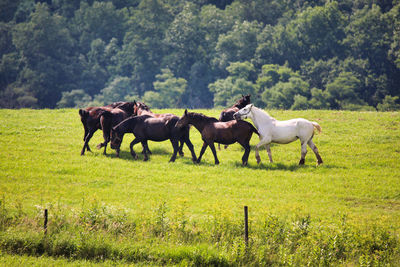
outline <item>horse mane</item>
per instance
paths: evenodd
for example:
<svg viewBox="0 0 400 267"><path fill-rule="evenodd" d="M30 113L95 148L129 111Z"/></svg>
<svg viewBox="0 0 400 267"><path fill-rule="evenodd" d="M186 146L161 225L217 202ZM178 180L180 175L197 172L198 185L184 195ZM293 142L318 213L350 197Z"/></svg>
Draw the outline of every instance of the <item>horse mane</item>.
<svg viewBox="0 0 400 267"><path fill-rule="evenodd" d="M211 123L212 122L218 122L218 119L214 118L215 117L210 117L200 113L191 112L187 112L188 116L194 120L199 120L206 121Z"/></svg>
<svg viewBox="0 0 400 267"><path fill-rule="evenodd" d="M145 102L138 102L140 101L136 102L139 107L147 111L151 111L150 110L149 106L144 103Z"/></svg>
<svg viewBox="0 0 400 267"><path fill-rule="evenodd" d="M264 110L257 107L253 105L252 108L253 109L254 109L259 112L264 114L264 115L268 117L272 120L276 120L275 118L269 115L269 113Z"/></svg>

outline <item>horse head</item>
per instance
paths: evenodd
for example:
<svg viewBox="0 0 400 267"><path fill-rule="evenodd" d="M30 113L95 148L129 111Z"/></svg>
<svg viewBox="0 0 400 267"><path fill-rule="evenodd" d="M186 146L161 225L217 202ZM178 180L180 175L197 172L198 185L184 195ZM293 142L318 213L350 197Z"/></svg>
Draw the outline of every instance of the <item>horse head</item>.
<svg viewBox="0 0 400 267"><path fill-rule="evenodd" d="M117 126L111 129L111 138L110 145L112 149L119 149L121 145L123 138L123 134L120 133Z"/></svg>
<svg viewBox="0 0 400 267"><path fill-rule="evenodd" d="M189 123L189 118L187 109L185 109L183 116L179 118L180 119L176 122L175 127L179 127L180 128L188 125Z"/></svg>
<svg viewBox="0 0 400 267"><path fill-rule="evenodd" d="M240 98L234 106L240 109L251 103L250 96L251 96L250 94L246 95L243 95L242 93L242 98Z"/></svg>
<svg viewBox="0 0 400 267"><path fill-rule="evenodd" d="M254 104L250 104L246 105L246 106L235 113L234 113L233 117L237 120L244 119L248 118L251 112L253 105Z"/></svg>

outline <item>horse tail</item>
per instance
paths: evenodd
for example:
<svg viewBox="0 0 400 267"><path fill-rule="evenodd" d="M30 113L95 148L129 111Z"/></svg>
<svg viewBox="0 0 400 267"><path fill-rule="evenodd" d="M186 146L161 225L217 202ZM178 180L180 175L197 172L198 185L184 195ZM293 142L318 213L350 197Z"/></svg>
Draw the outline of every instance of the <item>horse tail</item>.
<svg viewBox="0 0 400 267"><path fill-rule="evenodd" d="M320 125L316 122L311 122L312 124L318 131L320 134L322 131L322 129Z"/></svg>
<svg viewBox="0 0 400 267"><path fill-rule="evenodd" d="M79 114L83 120L86 120L89 115L89 112L88 111L83 109L79 109Z"/></svg>

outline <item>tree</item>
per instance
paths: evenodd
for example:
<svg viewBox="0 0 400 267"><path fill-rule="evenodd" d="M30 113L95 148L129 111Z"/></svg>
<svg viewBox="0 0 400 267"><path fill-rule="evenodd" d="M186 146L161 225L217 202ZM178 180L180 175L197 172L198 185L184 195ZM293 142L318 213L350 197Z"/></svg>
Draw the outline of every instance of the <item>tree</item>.
<svg viewBox="0 0 400 267"><path fill-rule="evenodd" d="M349 104L358 105L362 106L367 104L361 100L356 94L356 90L360 85L360 81L356 78L354 74L349 72L342 72L338 77L334 79L331 83L327 84L326 89L329 94L329 100L331 108L339 109Z"/></svg>
<svg viewBox="0 0 400 267"><path fill-rule="evenodd" d="M214 64L221 70L226 69L231 62L237 62L250 61L253 57L257 47L257 37L260 32L262 28L260 23L255 22L251 22L245 21L243 22L238 22L234 25L232 30L225 34L220 34L216 48L216 57L214 60Z"/></svg>
<svg viewBox="0 0 400 267"><path fill-rule="evenodd" d="M90 49L92 41L96 39L100 39L107 43L109 43L112 38L116 38L118 40L122 40L126 30L126 24L128 16L126 9L117 10L111 2L99 2L95 1L91 7L88 3L82 1L79 9L75 13L72 23L73 33L78 42L82 54L86 54Z"/></svg>
<svg viewBox="0 0 400 267"><path fill-rule="evenodd" d="M146 92L143 98L144 101L151 106L157 108L166 108L179 107L183 106L182 99L183 94L187 87L187 81L182 78L175 78L171 70L167 69L162 69L162 73L156 76L157 81L154 82L154 87L155 91L150 91Z"/></svg>
<svg viewBox="0 0 400 267"><path fill-rule="evenodd" d="M193 4L187 3L181 12L176 16L174 20L169 26L165 33L165 39L162 41L169 47L168 52L164 57L164 61L169 62L168 66L177 76L186 78L187 80L192 65L205 54L204 48L202 47L203 33L199 25L198 13L199 11L197 7Z"/></svg>
<svg viewBox="0 0 400 267"><path fill-rule="evenodd" d="M100 91L100 94L95 97L95 100L97 100L106 104L114 102L122 101L128 98L134 98L138 96L137 91L133 88L131 80L127 77L123 77L117 76L111 81L109 85L104 88Z"/></svg>
<svg viewBox="0 0 400 267"><path fill-rule="evenodd" d="M57 107L60 108L81 108L83 107L93 99L81 89L77 89L69 92L63 92L62 95L61 100L57 103Z"/></svg>
<svg viewBox="0 0 400 267"><path fill-rule="evenodd" d="M395 111L400 110L399 98L398 96L394 96L386 95L381 104L380 102L377 107L378 111Z"/></svg>
<svg viewBox="0 0 400 267"><path fill-rule="evenodd" d="M309 84L298 77L294 77L289 78L288 82L279 82L275 84L272 88L265 90L262 94L262 99L268 108L291 109L307 108L309 106L304 104L305 100L309 95ZM294 102L297 100L297 103Z"/></svg>
<svg viewBox="0 0 400 267"><path fill-rule="evenodd" d="M66 25L65 19L57 15L52 15L47 5L38 3L35 11L31 16L30 21L17 24L14 28L13 35L13 43L23 59L23 65L16 81L16 87L27 89L27 94L37 98L39 107L54 107L57 101L60 99L62 91L69 90L75 86L75 78L73 54L74 42Z"/></svg>
<svg viewBox="0 0 400 267"><path fill-rule="evenodd" d="M224 107L231 106L243 95L251 94L253 97L257 97L255 84L253 82L254 77L255 73L255 69L253 65L249 62L233 62L227 68L228 73L229 71L229 76L224 79L220 79L209 85L210 91L214 93L214 106Z"/></svg>

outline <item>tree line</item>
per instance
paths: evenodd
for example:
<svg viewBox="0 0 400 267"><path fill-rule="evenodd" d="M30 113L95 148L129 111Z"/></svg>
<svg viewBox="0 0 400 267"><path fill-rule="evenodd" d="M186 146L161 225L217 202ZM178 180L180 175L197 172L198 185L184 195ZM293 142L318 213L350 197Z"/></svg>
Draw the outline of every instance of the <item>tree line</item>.
<svg viewBox="0 0 400 267"><path fill-rule="evenodd" d="M1 0L0 8L0 108L35 108L80 107L92 105L102 105L117 101L143 100L153 108L171 108L176 107L205 108L230 106L243 94L251 94L253 103L263 108L300 109L400 110L400 1L356 0L332 1L326 0L124 0Z"/></svg>

